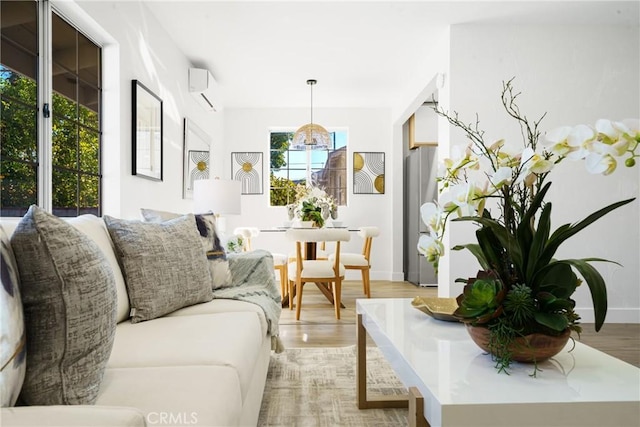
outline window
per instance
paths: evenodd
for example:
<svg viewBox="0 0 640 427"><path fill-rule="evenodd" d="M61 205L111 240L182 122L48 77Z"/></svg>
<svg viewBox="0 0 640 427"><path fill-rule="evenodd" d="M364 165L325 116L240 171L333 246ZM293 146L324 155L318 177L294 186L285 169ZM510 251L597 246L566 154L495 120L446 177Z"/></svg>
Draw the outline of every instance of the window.
<svg viewBox="0 0 640 427"><path fill-rule="evenodd" d="M0 216L22 216L32 203L50 207L56 216L75 216L86 213L101 214L101 124L100 117L101 95L101 48L54 12L38 12L47 10L48 2L15 1L2 3L1 49L0 53L1 141L0 173L1 187ZM38 47L45 19L51 27L51 69L44 69L40 76L37 69L48 62L45 57L49 51L39 52ZM41 86L50 74L52 93L45 93ZM48 97L52 100L50 106L46 106ZM49 196L46 188L52 188Z"/></svg>
<svg viewBox="0 0 640 427"><path fill-rule="evenodd" d="M338 131L330 133L332 140L332 146L327 150L318 150L314 149L300 150L289 149L293 136L293 132L271 132L270 139L271 143L270 154L270 206L285 206L295 201L295 185L300 184L306 185L309 179L313 185L323 189L337 200L339 205L346 205L347 201L346 180L347 144L347 131Z"/></svg>

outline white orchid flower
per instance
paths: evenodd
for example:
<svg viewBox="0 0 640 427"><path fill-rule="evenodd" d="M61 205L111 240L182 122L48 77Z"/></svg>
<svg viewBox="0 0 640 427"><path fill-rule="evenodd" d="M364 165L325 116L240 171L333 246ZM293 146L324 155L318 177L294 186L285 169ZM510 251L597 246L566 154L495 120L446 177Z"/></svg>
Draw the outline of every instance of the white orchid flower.
<svg viewBox="0 0 640 427"><path fill-rule="evenodd" d="M319 199L324 197L326 196L326 192L323 190L317 187L312 187L308 195L309 199L310 198L314 197Z"/></svg>
<svg viewBox="0 0 640 427"><path fill-rule="evenodd" d="M585 159L585 167L589 173L594 174L599 174L608 175L615 171L617 165L617 161L612 155L604 153L594 153L589 154Z"/></svg>
<svg viewBox="0 0 640 427"><path fill-rule="evenodd" d="M590 145L590 151L603 154L609 154L613 156L620 156L624 154L629 147L631 140L625 135L630 135L630 131L627 126L620 122L612 122L611 120L603 119L599 119L596 123L595 127L597 132L597 139Z"/></svg>
<svg viewBox="0 0 640 427"><path fill-rule="evenodd" d="M454 146L452 149L452 158L445 159L444 162L447 173L450 178L458 178L458 174L461 170L468 169L479 169L479 159L473 152L470 145L463 150L461 150L460 146Z"/></svg>
<svg viewBox="0 0 640 427"><path fill-rule="evenodd" d="M553 162L547 160L541 155L534 152L532 148L528 147L522 151L520 166L521 166L521 171L516 181L516 184L520 184L524 181L527 183L531 183L534 179L533 175L539 175L550 171L553 167Z"/></svg>
<svg viewBox="0 0 640 427"><path fill-rule="evenodd" d="M442 209L435 204L436 203L428 202L422 205L420 209L421 214L421 218L423 222L433 233L438 234L442 231L444 225L443 221L444 217Z"/></svg>
<svg viewBox="0 0 640 427"><path fill-rule="evenodd" d="M497 191L505 185L511 184L513 175L513 170L509 167L501 167L491 175L489 179L491 186L493 192Z"/></svg>
<svg viewBox="0 0 640 427"><path fill-rule="evenodd" d="M546 133L543 137L543 145L549 149L553 153L559 156L565 156L572 151L568 141L570 134L573 128L569 126L563 126L552 130Z"/></svg>
<svg viewBox="0 0 640 427"><path fill-rule="evenodd" d="M433 263L437 263L438 259L444 254L444 246L441 241L435 238L429 234L422 234L419 239L417 246L418 252L426 257L427 261Z"/></svg>
<svg viewBox="0 0 640 427"><path fill-rule="evenodd" d="M444 211L449 212L456 211L459 216L473 216L478 214L478 209L482 203L484 205L483 193L472 183L466 182L455 185L451 188L443 201L442 197L440 202L444 201L443 205Z"/></svg>
<svg viewBox="0 0 640 427"><path fill-rule="evenodd" d="M585 158L589 152L586 148L588 143L594 140L596 136L594 129L585 125L578 125L574 127L565 126L555 129L545 134L543 143L548 150L555 155L569 158L573 160L577 160Z"/></svg>
<svg viewBox="0 0 640 427"><path fill-rule="evenodd" d="M626 128L624 130L618 129L625 134L627 138L633 139L640 142L640 119L626 119L621 122L614 122L614 127L622 125Z"/></svg>

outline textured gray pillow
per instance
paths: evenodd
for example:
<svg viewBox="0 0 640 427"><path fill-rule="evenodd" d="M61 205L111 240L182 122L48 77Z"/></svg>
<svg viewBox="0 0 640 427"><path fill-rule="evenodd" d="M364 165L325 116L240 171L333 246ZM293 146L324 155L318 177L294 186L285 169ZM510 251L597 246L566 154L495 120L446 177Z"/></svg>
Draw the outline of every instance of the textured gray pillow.
<svg viewBox="0 0 640 427"><path fill-rule="evenodd" d="M213 298L210 272L203 251L193 215L187 215L172 220L156 223L117 219L109 216L103 216L121 262L131 306L131 322L135 323L156 318L186 306L209 301Z"/></svg>
<svg viewBox="0 0 640 427"><path fill-rule="evenodd" d="M97 398L106 365L111 352L115 334L117 297L113 272L101 249L89 238L69 224L34 205L30 207L11 237L11 244L15 254L20 278L20 288L24 309L27 340L27 364L26 375L20 398L21 403L29 405L93 404Z"/></svg>
<svg viewBox="0 0 640 427"><path fill-rule="evenodd" d="M24 380L26 364L26 338L22 304L19 289L18 271L13 251L1 224L0 226L0 277L2 285L0 289L0 406L5 407L14 405L18 397Z"/></svg>
<svg viewBox="0 0 640 427"><path fill-rule="evenodd" d="M202 244L203 249L207 256L212 280L211 285L212 289L218 289L230 286L232 285L232 275L224 248L220 241L216 226L215 218L214 214L197 214L195 217ZM162 222L168 219L177 218L181 216L180 214L172 214L168 212L142 208L141 213L145 221L154 222Z"/></svg>

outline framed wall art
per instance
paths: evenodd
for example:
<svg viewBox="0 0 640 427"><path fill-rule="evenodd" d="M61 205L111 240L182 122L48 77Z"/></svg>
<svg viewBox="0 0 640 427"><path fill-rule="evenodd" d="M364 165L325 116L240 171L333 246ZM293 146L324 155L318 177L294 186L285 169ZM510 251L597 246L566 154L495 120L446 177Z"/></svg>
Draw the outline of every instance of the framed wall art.
<svg viewBox="0 0 640 427"><path fill-rule="evenodd" d="M191 120L184 118L183 171L183 199L189 199L193 198L193 182L200 179L209 179L211 167L210 160L210 150L211 138Z"/></svg>
<svg viewBox="0 0 640 427"><path fill-rule="evenodd" d="M132 80L132 174L138 176L159 181L163 180L163 103L161 99L137 80Z"/></svg>
<svg viewBox="0 0 640 427"><path fill-rule="evenodd" d="M232 160L232 179L240 181L241 183L242 194L263 194L263 167L262 162L263 156L263 152L231 152Z"/></svg>
<svg viewBox="0 0 640 427"><path fill-rule="evenodd" d="M385 152L354 152L353 159L353 190L354 194L385 194Z"/></svg>

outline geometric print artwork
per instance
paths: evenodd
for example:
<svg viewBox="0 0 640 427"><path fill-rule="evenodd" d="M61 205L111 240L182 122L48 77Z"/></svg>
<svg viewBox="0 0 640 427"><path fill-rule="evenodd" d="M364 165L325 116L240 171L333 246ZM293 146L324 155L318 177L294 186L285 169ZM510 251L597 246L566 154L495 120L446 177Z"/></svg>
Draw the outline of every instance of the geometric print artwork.
<svg viewBox="0 0 640 427"><path fill-rule="evenodd" d="M354 152L353 163L353 190L354 194L385 194L385 152Z"/></svg>
<svg viewBox="0 0 640 427"><path fill-rule="evenodd" d="M232 179L237 180L241 182L241 194L262 194L263 192L262 178L263 172L262 160L263 152L232 152Z"/></svg>
<svg viewBox="0 0 640 427"><path fill-rule="evenodd" d="M195 180L204 179L208 179L210 170L209 165L209 161L210 151L202 151L190 150L188 153L188 171L189 177L187 190L193 191L193 184Z"/></svg>

